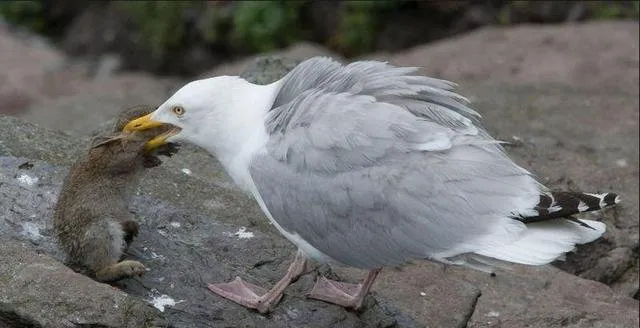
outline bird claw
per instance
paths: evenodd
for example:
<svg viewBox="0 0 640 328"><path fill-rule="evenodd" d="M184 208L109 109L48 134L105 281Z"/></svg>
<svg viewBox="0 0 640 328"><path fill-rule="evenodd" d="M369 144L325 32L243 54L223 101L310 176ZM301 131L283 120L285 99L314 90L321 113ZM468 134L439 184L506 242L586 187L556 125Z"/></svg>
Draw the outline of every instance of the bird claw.
<svg viewBox="0 0 640 328"><path fill-rule="evenodd" d="M336 281L321 276L318 279L311 292L307 296L307 297L339 305L347 308L351 308L358 310L362 305L365 297L361 295L362 288L362 284L353 284Z"/></svg>
<svg viewBox="0 0 640 328"><path fill-rule="evenodd" d="M244 281L240 277L236 277L233 281L227 283L209 284L208 289L220 296L246 307L258 310L261 313L267 313L279 302L282 297L282 292L278 295L274 295L264 288Z"/></svg>
<svg viewBox="0 0 640 328"><path fill-rule="evenodd" d="M307 296L310 298L316 299L342 306L346 308L351 308L357 311L362 308L365 299L372 285L380 271L380 267L369 271L367 277L359 284L355 284L345 283L328 279L325 277L319 277L311 292Z"/></svg>

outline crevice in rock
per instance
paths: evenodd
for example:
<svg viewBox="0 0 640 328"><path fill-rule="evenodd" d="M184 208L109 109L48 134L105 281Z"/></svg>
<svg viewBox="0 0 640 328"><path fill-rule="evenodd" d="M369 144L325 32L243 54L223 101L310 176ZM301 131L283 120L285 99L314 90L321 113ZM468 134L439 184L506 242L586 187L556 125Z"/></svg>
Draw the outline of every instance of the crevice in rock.
<svg viewBox="0 0 640 328"><path fill-rule="evenodd" d="M33 321L23 317L16 313L11 311L0 311L0 328L42 328L42 326L35 323Z"/></svg>
<svg viewBox="0 0 640 328"><path fill-rule="evenodd" d="M479 292L475 297L472 303L470 310L465 316L462 325L459 327L463 328L466 328L476 309L479 300L482 295L482 292Z"/></svg>

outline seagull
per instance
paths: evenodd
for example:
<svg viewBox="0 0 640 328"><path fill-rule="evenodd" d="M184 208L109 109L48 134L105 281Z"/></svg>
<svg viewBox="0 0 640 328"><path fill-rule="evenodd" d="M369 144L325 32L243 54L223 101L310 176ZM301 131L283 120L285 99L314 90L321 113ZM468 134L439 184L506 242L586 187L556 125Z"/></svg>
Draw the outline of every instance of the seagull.
<svg viewBox="0 0 640 328"><path fill-rule="evenodd" d="M344 65L326 57L313 57L302 62L280 80L266 85L253 84L237 76L219 76L187 83L153 112L128 122L124 131L146 130L166 123L175 126L171 131L150 141L149 148L168 142L186 142L199 146L215 156L235 183L254 198L270 221L298 250L284 277L269 290L236 278L230 282L207 285L213 293L264 314L275 308L287 286L303 274L308 260L367 269L369 273L360 284L350 284L319 277L308 297L359 310L382 267L399 266L413 260L423 260L487 270L508 262L530 265L544 265L562 257L578 245L595 241L606 231L605 223L577 218L573 215L615 205L621 199L614 193L588 193L550 190L537 181L534 175L511 160L499 140L494 139L481 125L479 114L471 108L468 100L454 91L456 83L419 75L416 67L400 67L378 61L359 61Z"/></svg>

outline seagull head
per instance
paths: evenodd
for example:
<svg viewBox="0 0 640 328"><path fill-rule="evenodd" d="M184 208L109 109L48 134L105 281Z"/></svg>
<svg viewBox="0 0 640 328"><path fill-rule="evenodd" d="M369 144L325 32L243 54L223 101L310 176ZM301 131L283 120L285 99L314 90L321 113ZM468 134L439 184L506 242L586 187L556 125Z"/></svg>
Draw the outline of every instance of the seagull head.
<svg viewBox="0 0 640 328"><path fill-rule="evenodd" d="M244 142L243 138L264 123L264 112L272 104L275 96L274 85L263 86L250 83L238 76L220 76L191 82L183 86L153 112L149 114L133 120L126 124L123 131L128 132L145 130L165 124L171 124L175 128L164 134L157 136L147 143L146 148L152 149L168 142L178 143L183 142L194 144L208 150L215 155L237 151Z"/></svg>

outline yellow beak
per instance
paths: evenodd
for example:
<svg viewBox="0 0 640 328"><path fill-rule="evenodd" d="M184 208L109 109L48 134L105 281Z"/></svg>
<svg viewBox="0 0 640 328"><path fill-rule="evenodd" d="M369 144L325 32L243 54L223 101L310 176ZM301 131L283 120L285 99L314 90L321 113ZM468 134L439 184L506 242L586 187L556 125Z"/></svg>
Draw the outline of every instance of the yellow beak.
<svg viewBox="0 0 640 328"><path fill-rule="evenodd" d="M123 129L124 132L129 133L135 131L141 131L146 130L157 127L162 126L164 123L157 121L151 120L151 113L141 117L133 120L127 123ZM168 138L177 134L181 131L178 127L169 131L159 135L153 138L145 144L145 150L150 151L156 148L165 144Z"/></svg>
<svg viewBox="0 0 640 328"><path fill-rule="evenodd" d="M126 124L122 131L126 132L141 131L157 127L162 125L163 123L157 121L151 120L151 113L141 117L133 120Z"/></svg>
<svg viewBox="0 0 640 328"><path fill-rule="evenodd" d="M167 143L166 141L168 138L177 134L180 132L180 128L176 128L155 137L148 141L145 145L145 150L150 151L154 149Z"/></svg>

